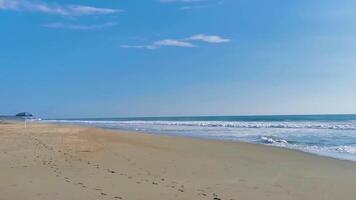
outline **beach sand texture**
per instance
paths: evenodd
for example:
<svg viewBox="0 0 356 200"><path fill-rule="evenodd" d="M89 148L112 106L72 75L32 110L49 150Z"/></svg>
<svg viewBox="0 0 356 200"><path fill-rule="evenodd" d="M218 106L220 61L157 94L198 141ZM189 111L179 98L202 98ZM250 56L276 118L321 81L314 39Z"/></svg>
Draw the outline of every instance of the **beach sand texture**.
<svg viewBox="0 0 356 200"><path fill-rule="evenodd" d="M120 131L113 131L90 128L41 124L28 124L27 129L21 124L0 124L0 200L39 200L43 199L60 200L93 200L102 199L155 200L160 199L164 200L177 199L244 200L248 199L265 200L337 200L356 199L356 163L311 155L301 152L258 145L233 142L214 141L162 136Z"/></svg>

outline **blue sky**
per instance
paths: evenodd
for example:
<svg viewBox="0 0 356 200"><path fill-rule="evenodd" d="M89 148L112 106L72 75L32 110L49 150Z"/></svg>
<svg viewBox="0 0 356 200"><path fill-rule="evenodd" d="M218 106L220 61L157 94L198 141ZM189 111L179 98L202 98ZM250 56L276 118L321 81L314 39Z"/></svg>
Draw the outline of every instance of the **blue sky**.
<svg viewBox="0 0 356 200"><path fill-rule="evenodd" d="M349 0L300 0L296 1L276 0L263 1L257 0L88 0L0 0L0 114L11 114L22 111L30 111L41 117L95 117L201 115L297 114L330 113L356 113L356 12L356 2Z"/></svg>

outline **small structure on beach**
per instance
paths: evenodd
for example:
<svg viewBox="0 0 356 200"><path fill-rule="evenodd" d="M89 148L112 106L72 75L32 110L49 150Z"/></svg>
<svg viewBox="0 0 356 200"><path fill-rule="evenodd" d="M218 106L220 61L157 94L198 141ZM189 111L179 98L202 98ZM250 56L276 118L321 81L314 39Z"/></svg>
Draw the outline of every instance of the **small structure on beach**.
<svg viewBox="0 0 356 200"><path fill-rule="evenodd" d="M33 117L33 115L31 113L27 112L22 112L17 114L16 113L16 117Z"/></svg>

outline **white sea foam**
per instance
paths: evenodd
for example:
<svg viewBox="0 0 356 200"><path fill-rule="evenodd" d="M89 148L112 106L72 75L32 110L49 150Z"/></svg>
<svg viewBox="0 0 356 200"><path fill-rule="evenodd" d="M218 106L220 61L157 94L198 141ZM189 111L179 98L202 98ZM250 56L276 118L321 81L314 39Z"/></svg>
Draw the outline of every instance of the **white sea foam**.
<svg viewBox="0 0 356 200"><path fill-rule="evenodd" d="M287 145L288 143L286 140L282 139L280 139L273 137L262 136L261 139L264 143L271 144L280 144Z"/></svg>
<svg viewBox="0 0 356 200"><path fill-rule="evenodd" d="M241 128L280 128L303 129L324 129L347 130L356 130L356 121L338 122L318 122L302 121L298 121L288 122L290 121L282 122L271 122L239 121L185 121L101 121L79 120L47 120L47 121L63 123L76 123L99 124L110 124L143 125L156 125L179 126L188 126L211 127L218 127Z"/></svg>

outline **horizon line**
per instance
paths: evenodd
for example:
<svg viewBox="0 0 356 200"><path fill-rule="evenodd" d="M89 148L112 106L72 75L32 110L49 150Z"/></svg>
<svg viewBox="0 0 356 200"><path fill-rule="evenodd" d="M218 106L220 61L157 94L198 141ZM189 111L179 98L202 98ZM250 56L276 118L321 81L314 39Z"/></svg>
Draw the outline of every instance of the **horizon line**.
<svg viewBox="0 0 356 200"><path fill-rule="evenodd" d="M260 114L240 115L179 115L173 116L175 115L157 116L138 116L118 117L81 117L75 118L77 117L59 118L44 118L42 119L48 120L55 119L59 120L64 119L62 120L81 119L127 119L148 118L187 118L208 117L260 117L281 116L334 116L341 115L345 116L356 115L356 113L351 114L339 113L331 113L327 114Z"/></svg>

